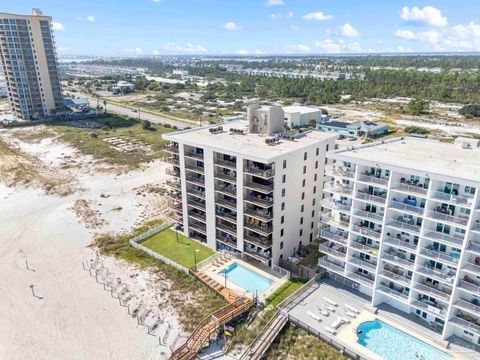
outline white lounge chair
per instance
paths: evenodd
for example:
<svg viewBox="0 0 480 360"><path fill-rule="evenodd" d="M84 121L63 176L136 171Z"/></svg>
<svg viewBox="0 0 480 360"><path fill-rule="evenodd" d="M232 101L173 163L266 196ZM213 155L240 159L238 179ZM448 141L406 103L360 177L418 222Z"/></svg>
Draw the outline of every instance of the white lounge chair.
<svg viewBox="0 0 480 360"><path fill-rule="evenodd" d="M332 328L337 329L342 325L344 321L343 320L343 319L339 317L339 318L336 319L331 325Z"/></svg>
<svg viewBox="0 0 480 360"><path fill-rule="evenodd" d="M350 320L344 317L339 317L339 320L340 318L343 322L344 323L349 324L350 322Z"/></svg>
<svg viewBox="0 0 480 360"><path fill-rule="evenodd" d="M360 312L359 310L354 307L347 304L343 306L346 308L344 309L346 309L354 313L359 314Z"/></svg>
<svg viewBox="0 0 480 360"><path fill-rule="evenodd" d="M307 311L307 314L314 319L318 321L322 321L319 315L316 314L310 311Z"/></svg>
<svg viewBox="0 0 480 360"><path fill-rule="evenodd" d="M336 330L331 327L327 326L324 327L326 331L327 331L333 335L336 335L337 331L336 333Z"/></svg>
<svg viewBox="0 0 480 360"><path fill-rule="evenodd" d="M345 309L345 314L350 317L355 318L356 318L357 314L347 309L346 311Z"/></svg>
<svg viewBox="0 0 480 360"><path fill-rule="evenodd" d="M328 303L336 307L338 306L338 304L332 300L326 297L324 297L324 300Z"/></svg>
<svg viewBox="0 0 480 360"><path fill-rule="evenodd" d="M335 312L336 308L334 306L330 305L326 305L326 309L332 312Z"/></svg>
<svg viewBox="0 0 480 360"><path fill-rule="evenodd" d="M322 310L324 311L321 311L321 314L326 317L328 317L330 314L330 312L326 310Z"/></svg>

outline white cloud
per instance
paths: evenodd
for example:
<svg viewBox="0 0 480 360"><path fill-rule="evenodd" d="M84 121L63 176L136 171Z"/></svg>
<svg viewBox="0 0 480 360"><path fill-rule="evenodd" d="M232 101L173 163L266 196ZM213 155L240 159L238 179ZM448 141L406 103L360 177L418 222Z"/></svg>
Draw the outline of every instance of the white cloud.
<svg viewBox="0 0 480 360"><path fill-rule="evenodd" d="M325 14L322 12L312 12L314 13L310 13L306 14L303 16L302 17L307 20L312 20L323 21L332 19L334 17L331 15Z"/></svg>
<svg viewBox="0 0 480 360"><path fill-rule="evenodd" d="M53 30L60 31L66 30L65 29L64 25L58 22L52 22L52 24Z"/></svg>
<svg viewBox="0 0 480 360"><path fill-rule="evenodd" d="M301 29L299 27L295 25L291 25L290 29L294 31L298 31Z"/></svg>
<svg viewBox="0 0 480 360"><path fill-rule="evenodd" d="M247 55L251 54L260 55L265 54L265 52L261 50L257 49L253 51L250 51L246 49L240 49L236 51L237 54L242 55Z"/></svg>
<svg viewBox="0 0 480 360"><path fill-rule="evenodd" d="M273 19L276 19L281 17L280 15L275 13L271 13L270 15L269 13L269 17Z"/></svg>
<svg viewBox="0 0 480 360"><path fill-rule="evenodd" d="M401 13L401 18L409 22L441 27L447 25L447 17L443 16L440 10L434 7L430 6L426 6L422 9L415 7L410 8L408 7L403 7Z"/></svg>
<svg viewBox="0 0 480 360"><path fill-rule="evenodd" d="M159 55L160 53L160 51L155 49L152 51L153 56L154 55Z"/></svg>
<svg viewBox="0 0 480 360"><path fill-rule="evenodd" d="M244 49L240 49L236 51L237 54L242 55L248 55L250 52L248 50Z"/></svg>
<svg viewBox="0 0 480 360"><path fill-rule="evenodd" d="M70 51L70 48L68 47L64 47L60 46L56 48L58 49L57 50L60 52L66 52Z"/></svg>
<svg viewBox="0 0 480 360"><path fill-rule="evenodd" d="M358 37L360 34L360 32L351 25L347 23L341 27L341 35L347 37Z"/></svg>
<svg viewBox="0 0 480 360"><path fill-rule="evenodd" d="M289 11L287 15L288 18L290 18L294 17L294 13L291 11Z"/></svg>
<svg viewBox="0 0 480 360"><path fill-rule="evenodd" d="M267 6L274 6L285 5L285 2L282 0L267 0L264 5Z"/></svg>
<svg viewBox="0 0 480 360"><path fill-rule="evenodd" d="M395 31L395 36L406 40L412 40L416 38L415 33L409 30L399 29Z"/></svg>
<svg viewBox="0 0 480 360"><path fill-rule="evenodd" d="M94 21L95 23L95 17L91 15L90 15L86 17L85 20L85 21L93 23Z"/></svg>
<svg viewBox="0 0 480 360"><path fill-rule="evenodd" d="M397 46L396 49L397 52L402 52L400 53L408 52L412 52L412 49L403 47L401 46Z"/></svg>
<svg viewBox="0 0 480 360"><path fill-rule="evenodd" d="M326 39L324 40L315 42L315 46L322 48L325 52L330 53L342 53L361 52L363 47L357 42L348 43L342 39L338 40Z"/></svg>
<svg viewBox="0 0 480 360"><path fill-rule="evenodd" d="M224 27L225 29L231 31L237 31L242 29L244 27L240 25L239 25L232 21L230 21L226 23L225 22Z"/></svg>
<svg viewBox="0 0 480 360"><path fill-rule="evenodd" d="M311 49L309 46L301 44L297 44L295 45L288 45L286 48L288 53L307 53L311 51Z"/></svg>
<svg viewBox="0 0 480 360"><path fill-rule="evenodd" d="M141 54L143 52L141 48L137 47L138 48L127 48L123 49L124 52L132 54Z"/></svg>
<svg viewBox="0 0 480 360"><path fill-rule="evenodd" d="M164 49L171 52L176 53L204 53L208 51L205 47L196 44L188 43L184 46L180 45L176 43L167 43Z"/></svg>
<svg viewBox="0 0 480 360"><path fill-rule="evenodd" d="M256 49L254 53L257 55L260 55L265 54L267 53L261 50L257 49Z"/></svg>

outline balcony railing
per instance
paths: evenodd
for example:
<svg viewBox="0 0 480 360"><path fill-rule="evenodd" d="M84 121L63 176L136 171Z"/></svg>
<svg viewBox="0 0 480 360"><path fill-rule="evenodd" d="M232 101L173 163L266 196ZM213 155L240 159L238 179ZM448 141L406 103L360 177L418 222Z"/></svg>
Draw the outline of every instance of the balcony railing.
<svg viewBox="0 0 480 360"><path fill-rule="evenodd" d="M477 295L478 296L480 296L480 286L475 284L473 284L464 280L459 280L459 282L458 286L463 289L467 290Z"/></svg>
<svg viewBox="0 0 480 360"><path fill-rule="evenodd" d="M461 328L473 331L477 333L478 334L480 334L480 325L476 323L470 322L459 317L460 316L454 315L450 320L450 322L461 327Z"/></svg>
<svg viewBox="0 0 480 360"><path fill-rule="evenodd" d="M272 241L262 240L259 238L246 234L244 236L244 240L260 247L267 249L271 247L272 245Z"/></svg>
<svg viewBox="0 0 480 360"><path fill-rule="evenodd" d="M394 200L392 200L390 207L396 209L411 213L418 214L422 215L424 212L424 208L419 207L410 205L408 204L402 203L398 201Z"/></svg>
<svg viewBox="0 0 480 360"><path fill-rule="evenodd" d="M394 220L387 223L388 226L396 228L400 230L404 230L408 232L413 232L419 234L421 229L421 226L417 225L413 225L405 222Z"/></svg>
<svg viewBox="0 0 480 360"><path fill-rule="evenodd" d="M244 210L244 214L248 215L255 218L259 219L263 221L268 221L272 219L273 217L273 212L269 211L265 209L260 209L254 210L256 209L250 209L248 208Z"/></svg>
<svg viewBox="0 0 480 360"><path fill-rule="evenodd" d="M179 158L175 157L167 157L166 159L165 157L165 162L166 162L173 165L178 166L180 165L180 162Z"/></svg>
<svg viewBox="0 0 480 360"><path fill-rule="evenodd" d="M384 253L382 256L383 259L389 260L393 262L394 263L402 265L408 269L412 269L414 265L414 261L405 259L400 257L396 255L393 255L389 253Z"/></svg>
<svg viewBox="0 0 480 360"><path fill-rule="evenodd" d="M187 192L188 194L192 194L200 198L205 199L205 192L206 191L192 188L187 188Z"/></svg>
<svg viewBox="0 0 480 360"><path fill-rule="evenodd" d="M235 201L230 201L222 198L218 198L215 200L216 204L221 205L221 206L232 210L236 210L237 209L237 205Z"/></svg>
<svg viewBox="0 0 480 360"><path fill-rule="evenodd" d="M348 170L344 168L340 167L331 166L327 166L325 170L326 174L331 176L335 176L348 178L350 179L354 178L355 175L353 170Z"/></svg>
<svg viewBox="0 0 480 360"><path fill-rule="evenodd" d="M342 274L344 273L344 267L338 265L330 261L328 261L326 256L322 257L318 260L318 266L326 268L328 270L329 270Z"/></svg>
<svg viewBox="0 0 480 360"><path fill-rule="evenodd" d="M422 248L424 249L421 249L420 254L424 255L430 258L434 258L434 259L449 263L449 265L457 266L458 260L458 259L448 255L445 253L437 251L433 249Z"/></svg>
<svg viewBox="0 0 480 360"><path fill-rule="evenodd" d="M327 254L341 258L343 260L345 259L346 253L334 249L324 244L320 244L319 247L319 251L320 251Z"/></svg>
<svg viewBox="0 0 480 360"><path fill-rule="evenodd" d="M480 274L480 266L472 262L468 261L464 264L463 269L463 270L468 271L469 271L476 274Z"/></svg>
<svg viewBox="0 0 480 360"><path fill-rule="evenodd" d="M188 211L188 214L189 218L192 218L201 222L204 224L206 224L206 216L207 215L192 211Z"/></svg>
<svg viewBox="0 0 480 360"><path fill-rule="evenodd" d="M216 178L231 183L236 183L236 175L229 173L222 172L216 171L214 174Z"/></svg>
<svg viewBox="0 0 480 360"><path fill-rule="evenodd" d="M370 246L359 242L354 240L354 241L351 242L351 246L356 249L360 250L369 254L370 255L379 257L378 256L378 252L379 248L374 246Z"/></svg>
<svg viewBox="0 0 480 360"><path fill-rule="evenodd" d="M379 274L389 279L408 287L410 286L411 279L405 277L405 276L398 274L395 273L385 269L383 269Z"/></svg>
<svg viewBox="0 0 480 360"><path fill-rule="evenodd" d="M232 185L228 186L226 185L216 184L215 186L215 190L219 192L225 193L231 196L235 197L236 195L236 187Z"/></svg>
<svg viewBox="0 0 480 360"><path fill-rule="evenodd" d="M177 179L170 179L166 181L166 185L178 190L182 189L181 188L181 182Z"/></svg>
<svg viewBox="0 0 480 360"><path fill-rule="evenodd" d="M480 243L475 242L470 240L467 249L468 251L475 252L480 254Z"/></svg>
<svg viewBox="0 0 480 360"><path fill-rule="evenodd" d="M257 259L264 262L268 262L269 259L271 259L271 252L261 251L256 251L247 247L245 247L244 252L249 255L256 258Z"/></svg>
<svg viewBox="0 0 480 360"><path fill-rule="evenodd" d="M348 229L349 229L349 218L348 220L341 218L337 218L333 216L329 215L324 215L321 217L321 221L325 224L334 225L332 226L338 227L342 227Z"/></svg>
<svg viewBox="0 0 480 360"><path fill-rule="evenodd" d="M218 241L226 245L236 248L237 246L237 242L232 238L228 238L224 236L220 235L222 234L217 234L216 239Z"/></svg>
<svg viewBox="0 0 480 360"><path fill-rule="evenodd" d="M452 284L454 280L455 272L451 273L453 271L443 272L439 270L433 269L423 265L419 265L417 270L418 272L428 276L429 277L435 277L435 279L449 284Z"/></svg>
<svg viewBox="0 0 480 360"><path fill-rule="evenodd" d="M436 306L430 303L423 302L418 300L414 300L411 304L413 306L420 309L425 310L438 316L445 317L446 313L446 308L440 307L441 306Z"/></svg>
<svg viewBox="0 0 480 360"><path fill-rule="evenodd" d="M359 273L350 273L346 276L350 279L354 281L360 282L362 284L372 287L374 286L374 280L367 276Z"/></svg>
<svg viewBox="0 0 480 360"><path fill-rule="evenodd" d="M364 218L372 220L381 223L383 220L383 215L381 215L371 212L362 210L358 210L355 212L355 216Z"/></svg>
<svg viewBox="0 0 480 360"><path fill-rule="evenodd" d="M270 225L260 225L252 224L247 222L244 225L245 228L260 234L267 236L271 234L272 232L272 226Z"/></svg>
<svg viewBox="0 0 480 360"><path fill-rule="evenodd" d="M206 233L206 225L196 221L189 221L188 225L189 229L195 230L196 231L204 235L208 235Z"/></svg>
<svg viewBox="0 0 480 360"><path fill-rule="evenodd" d="M198 208L202 210L205 210L205 204L199 201L192 199L188 199L186 204L192 207Z"/></svg>
<svg viewBox="0 0 480 360"><path fill-rule="evenodd" d="M408 302L408 294L398 291L382 284L379 284L378 290L379 290L385 293L401 299L403 300L407 300Z"/></svg>
<svg viewBox="0 0 480 360"><path fill-rule="evenodd" d="M322 206L329 209L342 211L345 212L350 212L351 206L352 205L348 205L344 204L340 201L335 201L331 198L327 198L322 201Z"/></svg>
<svg viewBox="0 0 480 360"><path fill-rule="evenodd" d="M460 247L463 245L464 237L465 236L459 237L458 237L434 231L425 232L424 237L431 239L435 241L440 241L445 243L448 245L456 247Z"/></svg>
<svg viewBox="0 0 480 360"><path fill-rule="evenodd" d="M237 230L236 226L226 222L221 222L217 221L216 224L217 229L223 230L223 231L235 236L237 235Z"/></svg>
<svg viewBox="0 0 480 360"><path fill-rule="evenodd" d="M370 229L366 227L362 227L357 225L354 225L353 228L354 231L361 234L371 238L379 239L381 235L381 231L375 231Z"/></svg>
<svg viewBox="0 0 480 360"><path fill-rule="evenodd" d="M320 234L321 237L328 240L334 241L341 244L346 245L348 240L348 238L341 236L340 236L337 234L327 230L322 230Z"/></svg>
<svg viewBox="0 0 480 360"><path fill-rule="evenodd" d="M446 193L443 191L434 191L433 194L433 198L438 200L461 204L470 205L473 203L473 195L472 197L468 197L456 195L450 193Z"/></svg>
<svg viewBox="0 0 480 360"><path fill-rule="evenodd" d="M265 194L269 194L274 191L273 187L273 183L270 185L266 185L258 183L251 181L246 181L244 184L245 187L261 192Z"/></svg>
<svg viewBox="0 0 480 360"><path fill-rule="evenodd" d="M344 187L340 186L326 186L324 190L325 192L334 193L345 195L352 195L353 189L353 188Z"/></svg>
<svg viewBox="0 0 480 360"><path fill-rule="evenodd" d="M395 185L392 190L399 190L399 191L411 193L421 195L426 195L428 190L426 187L425 189L423 184L416 185L418 186L405 184L400 183L400 184Z"/></svg>
<svg viewBox="0 0 480 360"><path fill-rule="evenodd" d="M204 157L203 153L198 153L191 151L186 151L184 154L185 157L193 158L199 160L203 161Z"/></svg>
<svg viewBox="0 0 480 360"><path fill-rule="evenodd" d="M386 201L386 196L387 195L383 196L372 195L363 191L358 191L356 197L358 199L360 199L376 203L382 205L384 205Z"/></svg>
<svg viewBox="0 0 480 360"><path fill-rule="evenodd" d="M349 261L350 263L355 264L364 268L371 269L369 270L375 271L377 266L377 263L375 263L363 260L356 257L353 257L349 259Z"/></svg>
<svg viewBox="0 0 480 360"><path fill-rule="evenodd" d="M170 167L165 170L167 174L172 176L179 177L181 176L179 171L178 168L174 167Z"/></svg>
<svg viewBox="0 0 480 360"><path fill-rule="evenodd" d="M185 164L186 171L187 170L192 171L198 173L204 174L205 170L204 167L198 166L199 165L189 164Z"/></svg>
<svg viewBox="0 0 480 360"><path fill-rule="evenodd" d="M236 223L237 221L237 216L235 216L230 213L225 211L221 211L217 209L216 214L217 217L227 220L231 222Z"/></svg>
<svg viewBox="0 0 480 360"><path fill-rule="evenodd" d="M235 170L237 165L235 161L226 161L228 160L215 159L214 163L217 167L218 166Z"/></svg>
<svg viewBox="0 0 480 360"><path fill-rule="evenodd" d="M368 175L362 174L360 174L358 178L358 181L370 183L378 185L387 186L389 181L389 179L387 178L376 177Z"/></svg>
<svg viewBox="0 0 480 360"><path fill-rule="evenodd" d="M478 315L476 316L480 316L480 306L475 305L470 302L466 301L462 299L459 299L454 302L454 304L455 306L469 312Z"/></svg>
<svg viewBox="0 0 480 360"><path fill-rule="evenodd" d="M450 301L450 297L451 293L446 292L433 287L422 283L415 283L414 285L414 289L420 292L430 295L434 297L440 298L446 302Z"/></svg>
<svg viewBox="0 0 480 360"><path fill-rule="evenodd" d="M180 153L179 152L179 148L178 144L175 144L172 143L165 145L165 151L166 151L176 154Z"/></svg>
<svg viewBox="0 0 480 360"><path fill-rule="evenodd" d="M406 248L410 250L416 250L417 246L416 244L409 242L408 242L403 239L394 238L394 237L386 235L384 238L384 242L387 244L395 246L400 247Z"/></svg>
<svg viewBox="0 0 480 360"><path fill-rule="evenodd" d="M439 211L433 211L429 210L426 214L429 218L442 221L443 222L448 222L453 223L459 225L466 226L468 223L468 218L465 218L453 216L438 212Z"/></svg>
<svg viewBox="0 0 480 360"><path fill-rule="evenodd" d="M248 195L244 197L245 200L259 206L267 208L273 206L273 199L271 198L263 198L258 196L254 196Z"/></svg>
<svg viewBox="0 0 480 360"><path fill-rule="evenodd" d="M255 167L251 166L248 166L244 167L244 173L264 178L270 178L274 176L275 172L273 168L269 169L262 169Z"/></svg>
<svg viewBox="0 0 480 360"><path fill-rule="evenodd" d="M186 181L203 187L204 185L204 179L200 177L190 175L186 175Z"/></svg>

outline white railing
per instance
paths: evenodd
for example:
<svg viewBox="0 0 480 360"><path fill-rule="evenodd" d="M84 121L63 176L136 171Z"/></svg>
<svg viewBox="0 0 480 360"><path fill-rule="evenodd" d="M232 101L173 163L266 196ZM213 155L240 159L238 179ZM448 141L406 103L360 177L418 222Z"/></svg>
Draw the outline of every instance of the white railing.
<svg viewBox="0 0 480 360"><path fill-rule="evenodd" d="M473 201L473 197L468 197L456 195L450 193L446 193L443 191L434 191L433 196L433 198L440 200L447 201L455 203L465 204L469 205L474 202Z"/></svg>
<svg viewBox="0 0 480 360"><path fill-rule="evenodd" d="M423 208L418 207L400 202L396 200L392 200L390 207L396 209L409 212L409 211L414 213L417 214L423 214L424 210Z"/></svg>
<svg viewBox="0 0 480 360"><path fill-rule="evenodd" d="M380 238L382 232L378 231L379 232L371 230L365 227L361 227L357 225L354 225L353 228L354 231L368 237L372 237L378 239Z"/></svg>
<svg viewBox="0 0 480 360"><path fill-rule="evenodd" d="M384 186L386 186L388 183L389 179L382 178L378 177L375 177L367 175L362 174L358 176L358 181L365 182L367 182L377 184Z"/></svg>
<svg viewBox="0 0 480 360"><path fill-rule="evenodd" d="M418 233L420 232L421 226L416 225L412 225L408 223L400 221L394 220L392 221L391 221L386 225L393 227L395 227L402 230L412 231Z"/></svg>
<svg viewBox="0 0 480 360"><path fill-rule="evenodd" d="M429 210L426 215L430 218L446 222L449 222L465 226L468 224L468 218L465 218L453 216L434 211Z"/></svg>
<svg viewBox="0 0 480 360"><path fill-rule="evenodd" d="M424 188L422 183L419 186L404 184L401 183L396 185L393 188L393 190L397 190L409 192L418 194L425 195L427 194L428 189Z"/></svg>
<svg viewBox="0 0 480 360"><path fill-rule="evenodd" d="M378 203L382 205L384 205L386 200L386 195L385 197L368 194L362 191L358 191L357 195L355 196L359 199L370 201Z"/></svg>
<svg viewBox="0 0 480 360"><path fill-rule="evenodd" d="M405 240L402 240L386 235L384 239L384 242L390 245L398 246L399 247L404 247L409 249L414 250L417 248L417 247L418 246L413 243L406 242Z"/></svg>
<svg viewBox="0 0 480 360"><path fill-rule="evenodd" d="M332 232L326 230L322 230L320 234L321 237L328 240L339 242L345 245L347 244L347 241L348 239Z"/></svg>

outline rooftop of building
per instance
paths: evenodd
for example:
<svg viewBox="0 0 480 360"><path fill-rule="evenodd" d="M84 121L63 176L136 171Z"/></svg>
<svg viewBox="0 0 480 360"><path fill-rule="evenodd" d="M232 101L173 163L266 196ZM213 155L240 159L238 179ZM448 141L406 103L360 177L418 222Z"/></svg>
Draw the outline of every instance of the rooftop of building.
<svg viewBox="0 0 480 360"><path fill-rule="evenodd" d="M458 144L447 143L436 140L411 137L401 137L335 151L331 153L331 157L340 160L365 162L369 164L376 164L414 170L431 175L436 174L476 182L480 182L480 148L470 149L463 148Z"/></svg>
<svg viewBox="0 0 480 360"><path fill-rule="evenodd" d="M163 138L167 140L179 142L193 146L211 148L219 152L223 152L229 154L239 154L254 160L267 163L275 160L275 158L286 154L329 139L334 139L336 135L316 131L306 132L298 135L294 140L280 139L278 143L274 145L267 144L265 140L273 137L271 136L249 133L248 121L243 120L239 120L223 125L223 131L215 134L209 130L218 127L218 125L185 130L172 133L164 134ZM232 132L231 129L243 130L243 134Z"/></svg>
<svg viewBox="0 0 480 360"><path fill-rule="evenodd" d="M349 125L352 123L350 123L341 121L337 121L333 120L332 121L328 121L323 123L317 124L320 126L325 126L341 128L345 128Z"/></svg>
<svg viewBox="0 0 480 360"><path fill-rule="evenodd" d="M320 112L321 110L317 108L304 106L295 106L291 105L293 106L286 106L282 107L285 113L296 113L305 114L317 112Z"/></svg>

